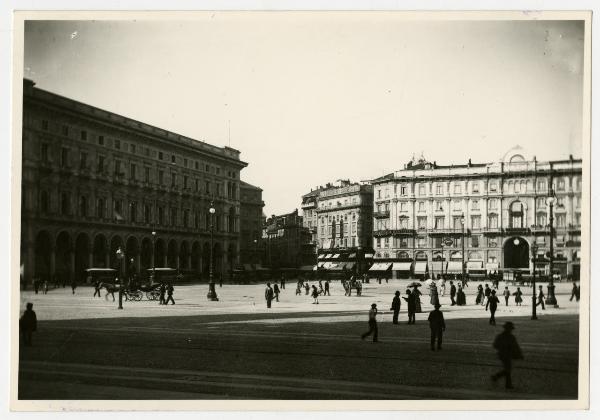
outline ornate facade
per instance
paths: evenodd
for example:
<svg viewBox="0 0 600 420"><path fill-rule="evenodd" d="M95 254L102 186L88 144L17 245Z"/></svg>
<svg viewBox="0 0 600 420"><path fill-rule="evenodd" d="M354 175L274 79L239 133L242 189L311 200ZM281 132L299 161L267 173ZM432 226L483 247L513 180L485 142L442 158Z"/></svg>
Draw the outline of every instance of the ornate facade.
<svg viewBox="0 0 600 420"><path fill-rule="evenodd" d="M91 267L117 267L115 252L119 246L125 251L124 269L144 272L153 266L175 268L195 276L208 275L211 225L214 233L213 251L216 272L226 270L239 260L240 171L248 164L240 160L240 151L227 147L218 147L161 129L36 88L32 81L24 80L22 160L21 257L26 282L34 276L64 276L81 280L85 269ZM212 217L208 210L212 202L216 211Z"/></svg>
<svg viewBox="0 0 600 420"><path fill-rule="evenodd" d="M499 162L476 164L441 166L423 159L411 161L404 169L372 181L374 189L374 233L373 245L382 269L391 269L399 275L412 269L414 274L461 273L463 254L467 272L488 271L502 271L508 275L517 270L527 273L532 271L530 248L533 243L538 245L537 267L548 275L550 225L548 195L556 195L553 207L554 247L554 267L563 277L570 275L578 279L581 236L582 161L571 157L559 161L539 162L534 158L527 160L521 147L512 148Z"/></svg>

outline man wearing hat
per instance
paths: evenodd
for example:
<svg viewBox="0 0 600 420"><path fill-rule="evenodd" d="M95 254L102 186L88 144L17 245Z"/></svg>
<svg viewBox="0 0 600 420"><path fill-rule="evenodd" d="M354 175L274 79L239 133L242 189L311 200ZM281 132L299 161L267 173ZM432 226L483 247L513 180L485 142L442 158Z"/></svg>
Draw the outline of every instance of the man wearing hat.
<svg viewBox="0 0 600 420"><path fill-rule="evenodd" d="M32 334L37 328L37 320L35 312L32 309L33 305L30 301L26 305L26 309L20 319L20 328L24 343L25 346L32 346Z"/></svg>
<svg viewBox="0 0 600 420"><path fill-rule="evenodd" d="M487 312L489 306L491 315L490 317L489 324L492 325L496 325L495 314L499 301L499 300L496 295L496 291L492 290L490 295L487 300L486 306L486 310Z"/></svg>
<svg viewBox="0 0 600 420"><path fill-rule="evenodd" d="M435 352L435 342L437 338L437 349L440 350L442 349L442 335L446 328L443 313L438 309L442 306L436 302L434 310L430 312L428 319L430 325L431 335L431 350Z"/></svg>
<svg viewBox="0 0 600 420"><path fill-rule="evenodd" d="M513 389L511 375L512 363L512 359L523 359L522 353L514 335L511 335L515 325L511 322L506 322L504 325L504 331L497 336L492 346L498 351L498 356L503 365L503 370L495 374L491 377L494 382L504 375L505 379L505 385L506 389Z"/></svg>
<svg viewBox="0 0 600 420"><path fill-rule="evenodd" d="M369 330L365 333L360 336L363 341L369 335L373 334L373 342L378 342L378 331L376 319L377 311L377 304L373 303L369 312L369 320L368 322L369 326Z"/></svg>
<svg viewBox="0 0 600 420"><path fill-rule="evenodd" d="M398 324L398 318L400 310L401 305L400 296L400 291L396 291L392 303L390 310L393 310L393 324Z"/></svg>

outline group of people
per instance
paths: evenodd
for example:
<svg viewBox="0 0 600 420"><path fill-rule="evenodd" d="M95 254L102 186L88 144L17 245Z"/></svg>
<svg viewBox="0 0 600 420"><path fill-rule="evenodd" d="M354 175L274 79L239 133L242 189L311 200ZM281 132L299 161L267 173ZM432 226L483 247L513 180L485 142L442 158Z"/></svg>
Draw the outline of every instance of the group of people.
<svg viewBox="0 0 600 420"><path fill-rule="evenodd" d="M50 283L48 279L43 280L36 276L33 280L34 293L37 294L41 291L44 294L48 294L49 289L50 287ZM63 276L62 281L57 275L53 275L53 289L59 288L61 284L64 289L66 286L66 280ZM73 277L71 284L72 294L74 294L77 287L77 282Z"/></svg>

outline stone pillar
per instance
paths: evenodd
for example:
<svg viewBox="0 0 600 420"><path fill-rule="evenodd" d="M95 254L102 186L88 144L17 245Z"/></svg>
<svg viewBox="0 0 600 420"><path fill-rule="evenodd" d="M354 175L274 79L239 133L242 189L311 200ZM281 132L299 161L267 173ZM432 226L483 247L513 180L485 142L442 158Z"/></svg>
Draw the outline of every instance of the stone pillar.
<svg viewBox="0 0 600 420"><path fill-rule="evenodd" d="M114 267L110 267L110 258L109 251L107 251L105 255L105 268L112 268Z"/></svg>
<svg viewBox="0 0 600 420"><path fill-rule="evenodd" d="M56 252L54 247L53 246L50 252L50 271L48 274L50 277L51 278L54 276L56 268Z"/></svg>
<svg viewBox="0 0 600 420"><path fill-rule="evenodd" d="M89 252L88 259L88 268L92 268L93 266L93 250Z"/></svg>
<svg viewBox="0 0 600 420"><path fill-rule="evenodd" d="M178 271L180 268L180 256L178 255L176 255L176 267L175 267Z"/></svg>
<svg viewBox="0 0 600 420"><path fill-rule="evenodd" d="M192 266L191 261L192 261L191 252L189 252L187 256L187 266L190 270Z"/></svg>
<svg viewBox="0 0 600 420"><path fill-rule="evenodd" d="M75 253L76 252L72 251L69 254L70 265L69 272L70 270L70 275L69 280L71 281L75 280L78 281L81 279L79 279L75 276L79 273L75 273Z"/></svg>

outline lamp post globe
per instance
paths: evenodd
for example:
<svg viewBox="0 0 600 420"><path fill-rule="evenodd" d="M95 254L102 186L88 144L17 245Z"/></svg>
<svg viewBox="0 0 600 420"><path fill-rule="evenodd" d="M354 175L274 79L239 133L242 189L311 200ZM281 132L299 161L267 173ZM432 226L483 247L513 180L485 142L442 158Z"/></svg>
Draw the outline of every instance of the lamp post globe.
<svg viewBox="0 0 600 420"><path fill-rule="evenodd" d="M213 268L213 248L214 222L213 222L216 211L212 202L211 202L209 210L210 216L210 239L211 237L210 246L210 251L209 274L209 291L207 295L207 298L212 301L218 301L218 299L215 288Z"/></svg>
<svg viewBox="0 0 600 420"><path fill-rule="evenodd" d="M547 288L547 293L546 304L551 305L558 309L558 304L555 296L554 273L554 225L553 227L554 217L553 212L554 206L557 200L553 189L551 188L547 197L546 202L549 208L549 227L550 232L549 251L550 255L549 268L549 282Z"/></svg>
<svg viewBox="0 0 600 420"><path fill-rule="evenodd" d="M531 320L537 320L536 309L536 260L537 256L538 248L537 244L533 243L531 246L532 264L533 268L532 287L532 313Z"/></svg>
<svg viewBox="0 0 600 420"><path fill-rule="evenodd" d="M152 237L152 259L151 263L152 263L151 283L152 284L154 283L155 277L155 244L156 236L157 232L153 230L151 233Z"/></svg>
<svg viewBox="0 0 600 420"><path fill-rule="evenodd" d="M122 272L122 261L124 257L124 254L120 246L116 251L116 257L118 261L118 270L119 286L119 290L118 309L123 309L122 302L123 285Z"/></svg>
<svg viewBox="0 0 600 420"><path fill-rule="evenodd" d="M465 224L465 219L464 212L461 216L460 220L461 226L461 255L462 263L461 263L462 281L464 286L465 280L465 256L464 258L465 248L464 244L465 238L464 228Z"/></svg>

